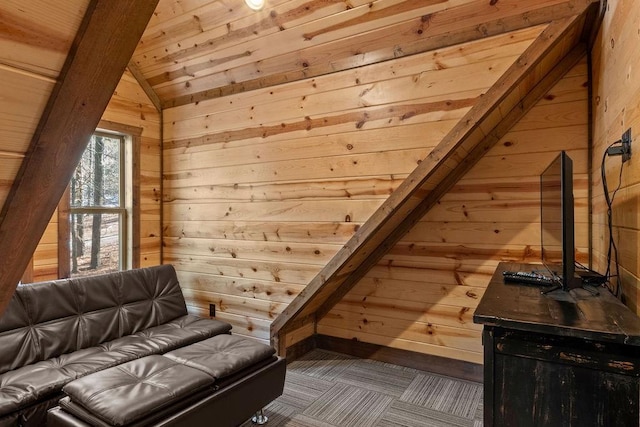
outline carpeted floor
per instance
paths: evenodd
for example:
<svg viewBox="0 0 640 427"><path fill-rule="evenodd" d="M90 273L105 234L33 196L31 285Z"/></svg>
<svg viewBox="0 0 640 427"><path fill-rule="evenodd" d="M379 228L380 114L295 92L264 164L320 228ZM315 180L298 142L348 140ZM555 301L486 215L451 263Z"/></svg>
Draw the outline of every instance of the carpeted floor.
<svg viewBox="0 0 640 427"><path fill-rule="evenodd" d="M314 350L298 360L288 365L284 394L265 408L265 413L269 418L268 427L284 426L297 427L366 427L370 426L443 427L482 427L482 384L433 374L418 370L375 361L354 358L340 354L321 350ZM247 422L242 427L249 427L253 423Z"/></svg>

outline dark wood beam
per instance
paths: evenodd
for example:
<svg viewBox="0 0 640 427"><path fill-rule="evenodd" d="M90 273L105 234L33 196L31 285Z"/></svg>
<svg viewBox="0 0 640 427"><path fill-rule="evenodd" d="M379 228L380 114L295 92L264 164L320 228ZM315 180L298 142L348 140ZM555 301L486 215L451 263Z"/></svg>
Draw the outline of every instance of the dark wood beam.
<svg viewBox="0 0 640 427"><path fill-rule="evenodd" d="M271 325L272 342L276 344L281 355L286 355L286 333L296 327L301 320L315 315L316 321L329 311L395 244L484 154L502 136L526 113L579 58L585 51L584 46L574 49L579 44L587 12L594 2L581 2L574 16L553 21L520 57L471 109L356 233Z"/></svg>
<svg viewBox="0 0 640 427"><path fill-rule="evenodd" d="M27 153L0 214L0 315L8 303L67 185L92 133L95 129L159 0L95 0L90 3L55 87L46 106Z"/></svg>

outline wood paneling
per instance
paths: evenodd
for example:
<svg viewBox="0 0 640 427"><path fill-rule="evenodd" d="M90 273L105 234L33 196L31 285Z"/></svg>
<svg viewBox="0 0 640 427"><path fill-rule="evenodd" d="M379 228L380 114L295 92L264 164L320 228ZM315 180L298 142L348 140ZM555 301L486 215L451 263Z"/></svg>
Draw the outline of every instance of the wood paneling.
<svg viewBox="0 0 640 427"><path fill-rule="evenodd" d="M0 3L0 14L2 21L0 28L0 81L2 81L2 94L0 98L0 210L8 194L20 165L26 153L43 111L56 83L72 43L89 3L89 0L69 0L63 9L52 2L27 2L16 0L7 0Z"/></svg>
<svg viewBox="0 0 640 427"><path fill-rule="evenodd" d="M0 41L0 64L7 66L15 73L26 74L32 73L40 77L57 78L66 58L75 36L89 4L89 0L68 0L62 8L55 2L39 2L15 0L4 0L0 6L0 16L2 16L2 25Z"/></svg>
<svg viewBox="0 0 640 427"><path fill-rule="evenodd" d="M543 29L536 27L497 37L321 77L168 109L164 113L164 261L175 264L187 292L188 305L195 310L208 310L208 303L221 303L216 312L226 316L247 334L262 338L261 329L246 328L256 320L270 324L391 193L442 138ZM292 333L289 342L301 341L314 329L306 324Z"/></svg>
<svg viewBox="0 0 640 427"><path fill-rule="evenodd" d="M161 264L161 226L160 222L161 200L161 113L157 111L143 89L128 70L122 77L107 108L102 116L102 120L133 127L141 131L139 139L139 201L140 220L139 227L140 232L139 253L139 266L143 267Z"/></svg>
<svg viewBox="0 0 640 427"><path fill-rule="evenodd" d="M185 105L205 100L307 79L430 51L537 25L574 14L579 2L572 0L502 0L498 2L462 0L270 0L261 12L251 12L240 0L210 1L184 1L166 0L161 3L134 56L135 65L159 97L164 108Z"/></svg>
<svg viewBox="0 0 640 427"><path fill-rule="evenodd" d="M607 253L609 238L606 213L607 209L604 199L601 176L601 163L604 152L611 143L620 140L622 133L628 129L632 128L632 159L621 166L621 157L607 157L605 168L610 195L620 182L621 187L614 200L612 211L613 234L619 254L620 276L612 279L614 286L620 284L624 301L631 309L640 315L640 266L638 259L640 228L638 213L640 206L640 164L636 144L640 137L640 80L637 76L640 68L640 55L637 48L640 38L638 26L640 19L640 9L634 0L609 0L602 26L592 49L593 95L591 102L593 113L592 185L593 239L593 266L603 274L607 268ZM617 274L613 259L611 264L612 274Z"/></svg>
<svg viewBox="0 0 640 427"><path fill-rule="evenodd" d="M18 169L24 157L43 110L56 82L81 21L89 3L87 0L71 0L65 4L65 9L54 3L30 2L7 0L0 3L0 12L3 24L0 30L0 79L3 83L0 103L0 207L4 204Z"/></svg>
<svg viewBox="0 0 640 427"><path fill-rule="evenodd" d="M102 117L100 125L103 129L139 135L135 139L139 143L140 195L138 202L140 209L139 232L139 241L135 242L139 247L139 266L143 267L161 264L161 226L160 222L161 186L160 166L161 152L161 116L137 82L129 72L125 72L120 81ZM34 254L34 281L48 280L58 278L57 236L53 238L57 225L57 216L55 213Z"/></svg>
<svg viewBox="0 0 640 427"><path fill-rule="evenodd" d="M0 138L3 142L2 147L3 157L9 157L12 153L14 158L20 158L26 153L31 137L34 131L56 80L28 73L24 73L19 70L3 67L0 63L0 78L3 83L3 98L0 104ZM0 161L5 161L1 157ZM3 197L0 201L4 201Z"/></svg>
<svg viewBox="0 0 640 427"><path fill-rule="evenodd" d="M438 0L270 0L267 9L254 14L239 0L161 0L133 56L134 75L125 72L102 120L140 129L140 248L142 266L164 262L176 264L192 312L207 316L210 302L218 303L218 318L233 322L235 332L268 341L271 321L313 280L325 265L438 144L540 32L548 21L571 15L588 0ZM603 270L608 236L599 171L602 151L629 127L640 128L637 42L640 13L633 0L609 0L604 22L593 49L593 147L588 146L585 63L574 68L442 198L336 307L317 328L333 336L478 362L477 331L468 318L499 260L525 261L538 259L538 173L559 149L568 150L576 165L578 259ZM6 0L0 6L3 22L0 39L0 206L6 198L89 2L85 0L54 2ZM637 217L640 174L635 157L625 167L613 214L615 239L620 250L622 286L628 306L640 311L640 268L637 258L640 224ZM33 258L34 281L56 275L56 220L52 219ZM319 331L306 316L284 337L289 346ZM611 187L617 183L619 158L610 158L606 170ZM593 252L589 253L587 210L592 209ZM500 110L477 134L487 133L505 111ZM547 69L560 58L551 57L539 69ZM164 129L156 105L164 105ZM167 237L162 257L161 232ZM516 94L503 102L510 106Z"/></svg>
<svg viewBox="0 0 640 427"><path fill-rule="evenodd" d="M560 150L567 150L574 161L574 192L576 199L576 242L579 261L588 263L588 122L587 99L588 71L586 57L560 81L468 172L346 296L318 325L318 332L327 335L421 352L482 364L480 325L473 324L471 317L498 262L508 260L522 262L540 260L539 213L539 175Z"/></svg>
<svg viewBox="0 0 640 427"><path fill-rule="evenodd" d="M58 278L58 213L57 209L52 216L50 221L33 255L33 274L31 278L33 282L45 281L50 280L54 280Z"/></svg>
<svg viewBox="0 0 640 427"><path fill-rule="evenodd" d="M300 321L311 316L322 318L403 236L425 214L510 130L585 54L585 46L579 42L587 12L597 4L593 3L578 9L576 17L553 21L518 59L416 168L300 294L272 324L272 337L277 343L285 342L284 335ZM281 352L286 350L278 343Z"/></svg>
<svg viewBox="0 0 640 427"><path fill-rule="evenodd" d="M26 154L0 213L0 311L8 303L54 211L86 146L88 140L106 107L158 0L133 1L123 0L117 2L99 1L91 2L73 39L73 44L59 74L59 82L55 85L33 135ZM38 200L37 209L33 205L33 200ZM108 58L106 62L96 51Z"/></svg>

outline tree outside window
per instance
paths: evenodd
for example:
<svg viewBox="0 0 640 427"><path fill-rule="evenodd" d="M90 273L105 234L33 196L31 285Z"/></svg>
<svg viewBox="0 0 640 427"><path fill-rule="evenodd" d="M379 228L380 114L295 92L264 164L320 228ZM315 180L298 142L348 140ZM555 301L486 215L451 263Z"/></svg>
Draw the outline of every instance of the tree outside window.
<svg viewBox="0 0 640 427"><path fill-rule="evenodd" d="M124 173L124 136L96 132L92 137L71 180L69 190L70 272L72 277L97 274L122 270L125 263L127 213L125 208Z"/></svg>

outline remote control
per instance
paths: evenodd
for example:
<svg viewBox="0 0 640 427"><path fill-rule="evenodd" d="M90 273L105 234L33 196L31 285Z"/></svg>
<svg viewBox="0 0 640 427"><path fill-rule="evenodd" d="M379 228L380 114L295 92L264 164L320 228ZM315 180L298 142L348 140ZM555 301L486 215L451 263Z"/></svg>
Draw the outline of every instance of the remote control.
<svg viewBox="0 0 640 427"><path fill-rule="evenodd" d="M531 272L523 272L503 271L503 278L505 282L517 282L522 284L544 286L554 286L558 284L554 279L545 276L537 273Z"/></svg>

